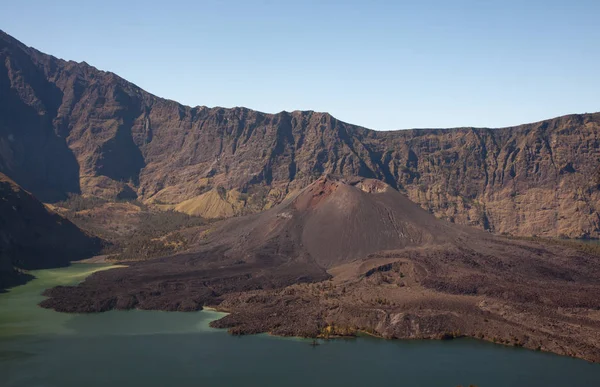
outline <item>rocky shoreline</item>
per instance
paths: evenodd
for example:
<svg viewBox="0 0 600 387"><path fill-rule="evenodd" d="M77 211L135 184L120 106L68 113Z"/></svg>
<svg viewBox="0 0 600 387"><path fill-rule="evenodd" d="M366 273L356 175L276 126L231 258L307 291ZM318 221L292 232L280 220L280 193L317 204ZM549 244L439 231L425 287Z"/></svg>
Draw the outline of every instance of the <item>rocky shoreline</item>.
<svg viewBox="0 0 600 387"><path fill-rule="evenodd" d="M275 335L313 337L353 333L363 331L386 338L445 338L465 336L600 361L600 255L594 250L571 244L509 239L438 220L392 188L377 180L359 178L346 180L325 176L282 204L260 214L230 219L213 224L195 239L189 252L146 261L129 262L128 267L94 274L78 286L50 288L42 306L66 312L98 312L114 309L144 309L182 311L200 310L205 304L231 313L211 325L239 334L270 332Z"/></svg>
<svg viewBox="0 0 600 387"><path fill-rule="evenodd" d="M195 311L207 306L229 314L211 323L211 327L225 329L235 335L265 333L282 336L317 337L351 336L363 332L387 339L445 339L459 337L470 337L506 345L550 352L600 363L600 314L595 295L600 287L597 283L587 292L578 294L579 287L564 287L555 292L547 290L552 287L552 280L544 286L537 281L513 289L512 293L502 288L494 290L489 283L476 284L476 290L457 287L464 277L453 283L432 277L431 257L440 257L432 253L413 252L408 254L412 259L396 258L391 253L330 271L329 279L279 285L256 279L253 288L239 289L242 284L248 287L247 278L235 280L231 277L199 282L208 288L192 290L189 285L161 285L160 289L126 288L128 302L124 302L122 296L111 295L114 284L125 284L131 276L132 267L93 274L80 286L49 289L45 294L50 297L41 306L67 312L99 312L112 309L129 309L134 308L179 311ZM574 252L559 246L553 246L545 254L570 254L572 260L581 264L585 258L597 262L597 258L572 256ZM186 287L191 297L182 296L180 286ZM530 242L522 242L524 247L540 248Z"/></svg>

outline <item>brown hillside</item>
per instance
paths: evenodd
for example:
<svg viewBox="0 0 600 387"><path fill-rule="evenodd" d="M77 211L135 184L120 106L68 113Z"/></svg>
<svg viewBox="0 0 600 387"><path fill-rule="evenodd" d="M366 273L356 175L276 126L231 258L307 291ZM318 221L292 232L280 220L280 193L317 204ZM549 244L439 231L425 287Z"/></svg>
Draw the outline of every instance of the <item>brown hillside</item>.
<svg viewBox="0 0 600 387"><path fill-rule="evenodd" d="M151 309L196 309L208 302L216 302L221 295L234 291L281 287L296 283L320 281L330 277L326 270L332 267L362 259L373 253L410 247L441 246L458 243L468 235L478 235L482 232L453 225L435 218L383 182L364 178L343 179L325 176L273 208L258 214L227 219L213 225L199 235L192 235L187 253L144 262L131 263L130 267L91 277L81 287L69 288L66 294L51 292L59 297L47 301L45 305L68 311L93 311L132 306ZM126 280L127 286L113 287L114 281L120 282ZM152 288L163 289L157 293L148 294L146 290ZM85 294L89 289L95 296Z"/></svg>
<svg viewBox="0 0 600 387"><path fill-rule="evenodd" d="M21 283L25 277L21 275L19 269L39 269L66 265L72 260L82 259L91 256L100 250L100 240L84 233L68 220L48 209L30 194L24 190L0 172L0 290Z"/></svg>
<svg viewBox="0 0 600 387"><path fill-rule="evenodd" d="M382 181L360 178L343 179L327 176L317 180L299 193L277 206L258 215L227 220L215 228L202 242L208 245L230 243L228 254L242 256L254 251L259 256L272 245L289 246L285 254L310 257L319 267L327 268L364 257L371 253L408 247L451 243L467 232L478 234L476 230L467 230L439 221Z"/></svg>
<svg viewBox="0 0 600 387"><path fill-rule="evenodd" d="M572 115L515 127L498 129L467 128L377 132L342 122L325 113L302 111L267 114L243 108L188 107L152 95L112 73L101 71L87 64L61 60L28 47L0 31L0 140L0 170L45 202L60 200L70 193L81 193L109 198L139 198L147 202L174 206L220 187L243 196L233 204L226 200L215 210L202 199L192 207L200 213L223 215L257 212L271 207L326 173L379 179L404 192L409 198L437 216L457 223L477 226L497 233L598 238L600 234L600 139L600 113Z"/></svg>
<svg viewBox="0 0 600 387"><path fill-rule="evenodd" d="M326 175L273 208L262 213L229 219L214 224L193 238L187 253L132 264L128 267L94 274L77 287L58 287L48 291L43 306L69 312L95 312L116 309L197 310L208 304L233 313L213 325L228 328L235 333L269 332L286 335L318 335L335 325L345 333L363 330L386 337L437 338L447 335L467 335L600 360L598 335L600 324L596 312L599 307L600 281L599 256L576 246L511 240L437 219L381 181L362 178L336 178Z"/></svg>

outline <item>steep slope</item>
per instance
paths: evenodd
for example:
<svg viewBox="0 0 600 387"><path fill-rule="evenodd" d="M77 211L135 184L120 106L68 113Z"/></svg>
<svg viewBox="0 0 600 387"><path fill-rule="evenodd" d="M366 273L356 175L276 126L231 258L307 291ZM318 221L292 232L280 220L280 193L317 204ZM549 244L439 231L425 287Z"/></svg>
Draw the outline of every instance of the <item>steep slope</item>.
<svg viewBox="0 0 600 387"><path fill-rule="evenodd" d="M342 178L331 176L323 176L276 207L254 216L230 219L215 227L200 243L207 245L227 245L227 254L238 259L261 259L260 257L272 256L274 251L284 259L302 257L322 268L328 268L355 260L376 252L416 246L422 247L452 243L462 236L479 232L446 223L436 219L390 186L378 180L361 178Z"/></svg>
<svg viewBox="0 0 600 387"><path fill-rule="evenodd" d="M478 235L483 232L451 225L435 218L381 181L359 178L347 180L327 176L319 179L279 205L263 213L228 219L217 223L193 240L189 252L161 259L131 264L128 268L89 278L81 287L71 288L64 298L49 300L44 304L68 311L96 311L119 307L136 307L154 309L195 309L208 302L218 300L221 295L234 291L261 288L277 288L299 282L312 282L327 279L326 269L363 258L373 253L410 247L443 246L456 243L467 235ZM112 284L126 280L127 284L117 287Z"/></svg>
<svg viewBox="0 0 600 387"><path fill-rule="evenodd" d="M132 308L189 311L212 305L231 313L213 325L238 334L263 332L307 336L352 334L360 330L391 338L438 338L465 335L578 356L600 361L600 322L597 317L600 289L599 257L573 247L507 239L437 219L388 185L378 180L361 178L336 178L326 175L266 212L223 220L204 230L185 253L144 262L133 262L127 267L94 274L76 287L56 287L44 293L49 297L41 306L68 312L92 312Z"/></svg>
<svg viewBox="0 0 600 387"><path fill-rule="evenodd" d="M447 130L415 130L378 132L341 122L327 114L308 111L266 114L243 108L188 107L153 96L114 74L98 70L85 63L68 62L40 53L0 31L0 170L45 201L59 200L68 193L80 193L110 198L139 198L148 202L173 206L216 189L239 192L244 208L218 209L219 216L260 211L281 202L291 193L305 187L324 173L382 179L436 215L457 223L473 225L499 233L600 238L599 113L567 116L532 124L500 129L463 128ZM194 207L208 213L203 204Z"/></svg>
<svg viewBox="0 0 600 387"><path fill-rule="evenodd" d="M240 212L245 204L240 199L240 195L237 191L233 190L226 193L219 189L215 188L201 195L184 201L174 206L175 210L189 215L200 216L206 218L225 218L234 216Z"/></svg>
<svg viewBox="0 0 600 387"><path fill-rule="evenodd" d="M29 193L25 191L4 175L0 173L0 290L21 283L29 277L18 269L39 269L67 265L69 261L85 258L92 255L100 249L100 241L96 238L89 236L77 228L74 224L49 210Z"/></svg>

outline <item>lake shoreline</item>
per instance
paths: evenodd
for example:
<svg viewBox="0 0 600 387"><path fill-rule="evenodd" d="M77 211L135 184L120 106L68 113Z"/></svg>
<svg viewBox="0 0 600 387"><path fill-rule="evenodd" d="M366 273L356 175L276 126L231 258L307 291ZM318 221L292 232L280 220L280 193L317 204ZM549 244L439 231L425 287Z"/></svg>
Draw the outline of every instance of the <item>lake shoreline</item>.
<svg viewBox="0 0 600 387"><path fill-rule="evenodd" d="M453 295L424 288L419 280L413 279L407 266L398 281L409 284L402 289L402 299L394 303L380 296L379 290L363 283L356 289L357 295L339 292L331 297L336 288L341 290L346 285L336 285L335 280L291 285L287 287L220 294L209 287L188 295L176 289L187 289L176 277L172 279L174 286L157 289L147 294L137 294L145 282L134 285L137 268L144 263L132 263L128 270L94 274L78 286L60 286L47 289L44 293L48 298L39 303L42 307L68 313L96 313L114 309L123 310L135 309L192 312L208 307L228 314L209 324L214 328L226 329L233 335L268 333L279 336L317 338L331 336L352 336L361 331L386 339L445 339L463 336L494 343L579 358L596 363L600 362L600 348L593 344L593 337L586 334L583 328L578 336L569 328L572 318L582 318L587 311L554 310L543 305L531 305L513 304L483 296ZM125 283L134 291L123 291L122 295L108 297L97 290L116 282ZM544 326L549 323L555 324L557 329L565 333L560 336L547 332ZM357 299L371 299L369 308L357 308L353 303ZM218 288L227 277L204 280ZM338 329L332 333L323 331L330 325ZM390 307L390 304L407 305L407 308ZM381 261L382 268L388 268L387 261ZM322 298L328 292L328 298Z"/></svg>
<svg viewBox="0 0 600 387"><path fill-rule="evenodd" d="M23 387L42 384L68 386L87 385L91 387L110 385L117 387L143 382L146 386L160 386L175 382L179 386L209 385L236 386L242 384L268 386L287 385L298 387L309 384L319 386L388 385L397 381L400 374L404 384L428 387L443 385L476 385L495 387L524 383L522 376L525 371L529 378L524 384L533 387L557 387L571 383L578 385L596 385L600 380L600 366L562 356L494 345L484 341L461 337L454 340L385 339L369 331L357 331L350 341L334 335L335 329L330 327L329 339L321 337L318 346L309 345L313 341L304 337L273 334L245 335L243 339L211 327L212 322L227 318L229 311L217 306L207 306L199 313L167 313L149 310L115 310L105 313L72 314L37 307L43 289L49 286L76 284L96 270L110 269L112 265L100 264L89 266L87 264L37 271L35 280L0 297L0 332L9 333L1 336L0 371L8 387ZM332 367L346 367L344 373L334 375L330 371ZM98 363L112 371L98 373ZM16 321L21 321L22 329L14 331ZM145 367L141 374L138 367Z"/></svg>

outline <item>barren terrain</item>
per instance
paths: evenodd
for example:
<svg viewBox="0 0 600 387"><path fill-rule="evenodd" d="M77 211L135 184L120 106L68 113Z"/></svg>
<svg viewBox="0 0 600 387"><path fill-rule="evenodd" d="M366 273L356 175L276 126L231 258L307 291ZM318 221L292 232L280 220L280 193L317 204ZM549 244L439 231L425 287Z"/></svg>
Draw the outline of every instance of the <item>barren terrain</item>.
<svg viewBox="0 0 600 387"><path fill-rule="evenodd" d="M495 232L523 236L600 238L600 113L572 115L506 128L471 128L376 131L343 122L326 113L301 111L267 114L245 108L191 107L154 96L115 74L97 69L87 64L59 59L35 50L0 31L0 139L0 171L44 202L62 201L70 194L93 196L111 200L136 199L160 208L170 208L207 218L220 218L259 212L280 203L324 174L376 178L403 192L411 200L441 218Z"/></svg>
<svg viewBox="0 0 600 387"><path fill-rule="evenodd" d="M127 261L128 267L93 274L82 285L50 289L42 306L66 312L94 312L131 308L190 311L212 306L232 313L213 324L236 333L270 332L275 334L329 337L363 332L389 338L450 338L463 335L600 361L600 270L598 249L561 241L565 238L600 238L600 113L572 115L508 128L425 129L379 132L340 121L326 113L299 111L267 114L244 108L189 107L153 95L110 72L41 53L0 31L0 170L4 191L0 201L0 289L30 279L21 269L55 266L102 252L108 260Z"/></svg>
<svg viewBox="0 0 600 387"><path fill-rule="evenodd" d="M329 176L320 179L280 205L260 214L230 219L212 224L195 238L185 253L142 262L132 262L129 267L94 274L78 287L57 287L46 292L50 298L41 305L68 312L92 312L133 308L189 311L211 306L231 313L213 324L228 329L235 334L266 332L283 335L318 336L352 335L362 331L388 338L449 338L465 335L507 344L548 351L600 361L600 298L600 258L592 252L569 245L503 238L470 228L454 225L437 219L382 182L368 179L342 179Z"/></svg>

